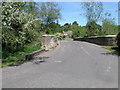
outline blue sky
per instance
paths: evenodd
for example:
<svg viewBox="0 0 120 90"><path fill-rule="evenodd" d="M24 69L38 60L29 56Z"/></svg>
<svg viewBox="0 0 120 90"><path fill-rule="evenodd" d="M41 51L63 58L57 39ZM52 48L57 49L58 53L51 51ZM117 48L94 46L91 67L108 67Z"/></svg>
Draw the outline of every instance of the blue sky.
<svg viewBox="0 0 120 90"><path fill-rule="evenodd" d="M63 25L66 23L71 23L75 21L76 21L80 24L79 25L83 26L86 25L87 20L86 20L85 16L81 16L80 13L84 13L84 10L81 8L80 3L82 2L58 2L58 3L62 8L61 12L62 16L62 19L60 20L59 21L60 24ZM117 25L118 21L118 12L117 11L118 7L118 3L116 2L103 2L103 6L105 13L106 11L111 13L111 17L114 18L115 18L115 22Z"/></svg>

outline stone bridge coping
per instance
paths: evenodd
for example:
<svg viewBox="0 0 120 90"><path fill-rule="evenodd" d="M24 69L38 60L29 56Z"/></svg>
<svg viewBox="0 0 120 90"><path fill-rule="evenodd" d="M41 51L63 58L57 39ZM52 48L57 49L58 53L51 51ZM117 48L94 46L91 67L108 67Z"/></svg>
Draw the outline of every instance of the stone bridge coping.
<svg viewBox="0 0 120 90"><path fill-rule="evenodd" d="M102 38L103 37L103 38L107 37L110 38L114 38L118 36L116 35L105 35L107 36L97 36L85 37L76 37L79 38Z"/></svg>
<svg viewBox="0 0 120 90"><path fill-rule="evenodd" d="M104 36L92 36L93 38L96 37L116 37L118 35L108 35Z"/></svg>

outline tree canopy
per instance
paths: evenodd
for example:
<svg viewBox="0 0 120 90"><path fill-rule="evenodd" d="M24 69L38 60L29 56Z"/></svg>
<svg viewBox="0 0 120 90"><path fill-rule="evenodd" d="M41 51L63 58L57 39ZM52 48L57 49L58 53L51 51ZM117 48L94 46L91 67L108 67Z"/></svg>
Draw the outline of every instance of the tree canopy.
<svg viewBox="0 0 120 90"><path fill-rule="evenodd" d="M44 4L44 2L40 4L40 12L43 25L44 24L49 24L56 21L56 20L61 19L61 15L60 12L61 8L59 7L57 3L51 2L45 2Z"/></svg>

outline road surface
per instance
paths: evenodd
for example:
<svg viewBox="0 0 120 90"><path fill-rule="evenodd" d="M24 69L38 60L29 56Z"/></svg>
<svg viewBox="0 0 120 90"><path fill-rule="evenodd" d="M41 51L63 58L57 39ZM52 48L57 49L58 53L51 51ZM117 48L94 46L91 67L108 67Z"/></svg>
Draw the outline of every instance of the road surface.
<svg viewBox="0 0 120 90"><path fill-rule="evenodd" d="M61 42L61 45L54 49L41 55L41 57L44 57L45 62L39 63L38 60L33 60L35 61L25 63L19 66L18 66L3 68L2 73L3 76L2 77L3 82L2 83L3 88L117 88L118 86L118 58L117 56L112 54L108 51L104 49L97 45L85 42L75 41L70 40L72 39L68 39L66 40Z"/></svg>

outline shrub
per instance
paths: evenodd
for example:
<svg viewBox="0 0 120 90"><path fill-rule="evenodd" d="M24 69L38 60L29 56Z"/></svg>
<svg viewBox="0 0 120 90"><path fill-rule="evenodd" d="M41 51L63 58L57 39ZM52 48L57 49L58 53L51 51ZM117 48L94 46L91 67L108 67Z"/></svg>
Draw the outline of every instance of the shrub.
<svg viewBox="0 0 120 90"><path fill-rule="evenodd" d="M2 3L3 8L2 11L2 48L3 46L2 50L3 51L2 55L4 59L5 58L9 56L14 54L16 52L22 51L24 46L34 41L39 37L37 36L40 36L38 32L41 26L41 23L39 19L33 17L35 16L30 13L29 14L22 11L21 11L23 3L18 2L14 3L14 2L9 3L3 2L5 3ZM21 10L18 10L19 9Z"/></svg>
<svg viewBox="0 0 120 90"><path fill-rule="evenodd" d="M3 63L8 62L14 62L19 60L17 58L13 56L10 56L8 57L7 58L2 60Z"/></svg>
<svg viewBox="0 0 120 90"><path fill-rule="evenodd" d="M117 43L119 50L120 48L120 31L117 36Z"/></svg>
<svg viewBox="0 0 120 90"><path fill-rule="evenodd" d="M60 41L61 40L63 40L67 37L64 35L62 35L58 37Z"/></svg>

